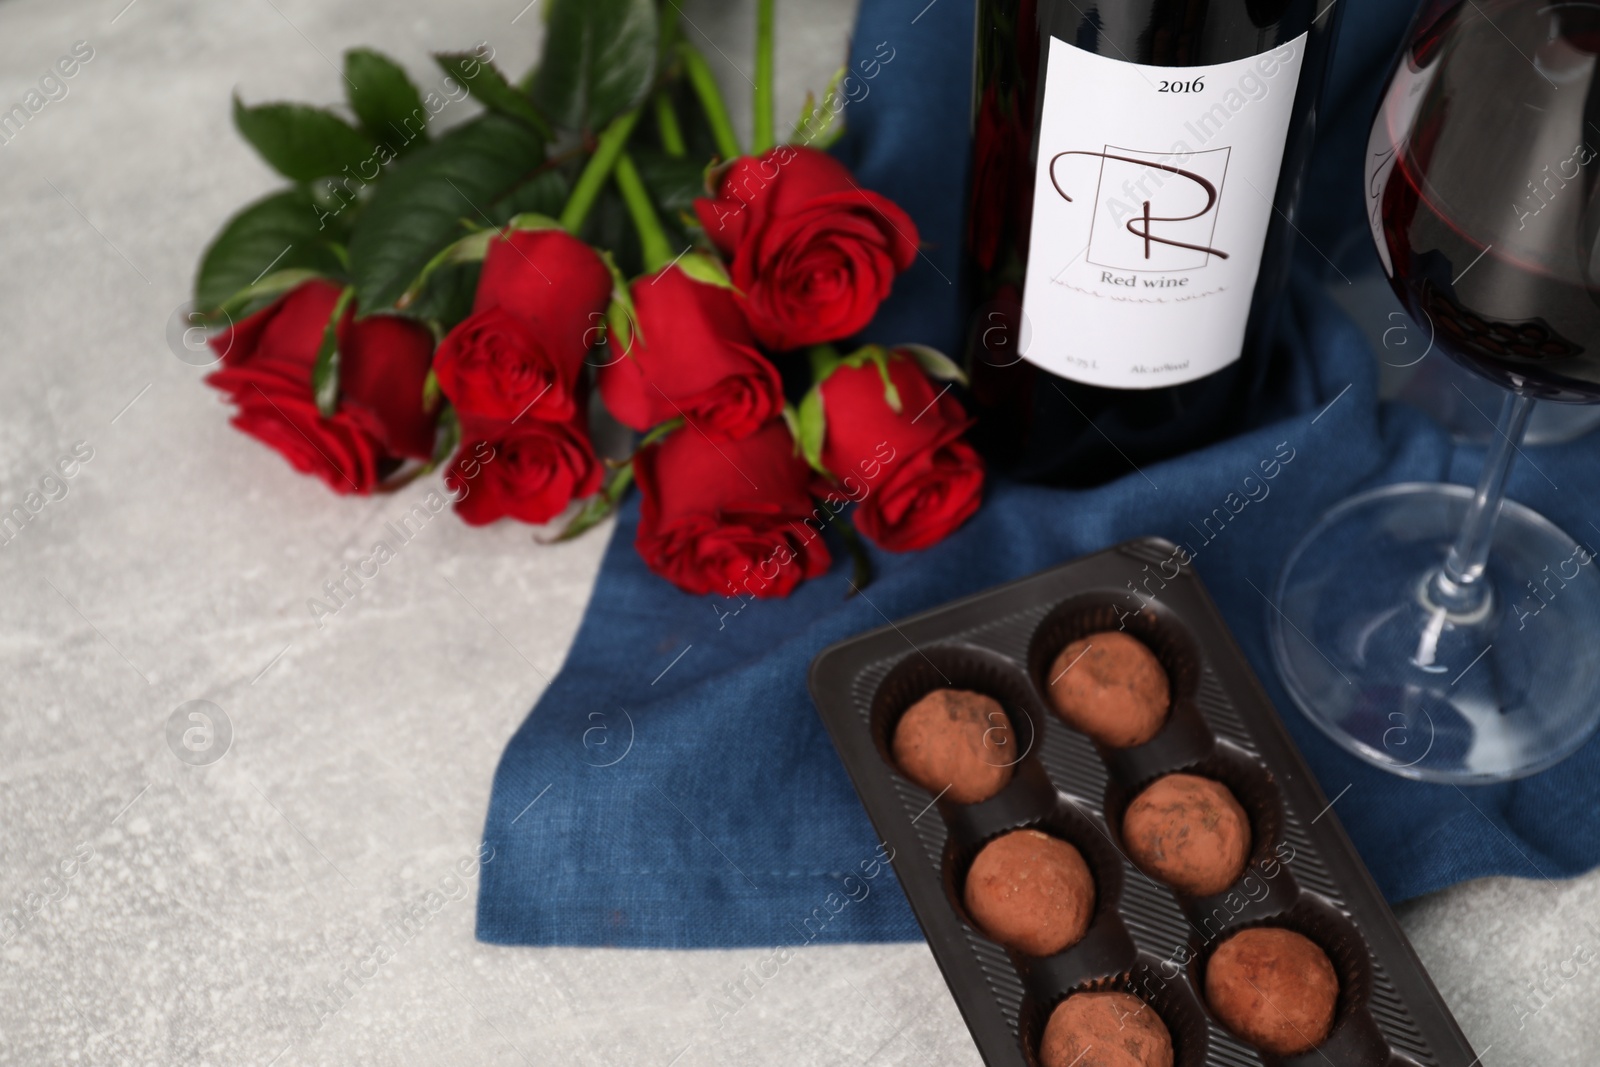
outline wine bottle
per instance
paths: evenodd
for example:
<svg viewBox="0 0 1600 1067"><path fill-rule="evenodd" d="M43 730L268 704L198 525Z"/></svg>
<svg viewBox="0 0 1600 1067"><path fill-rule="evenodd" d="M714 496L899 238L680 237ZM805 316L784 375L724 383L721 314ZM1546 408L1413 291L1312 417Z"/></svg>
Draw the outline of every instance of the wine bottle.
<svg viewBox="0 0 1600 1067"><path fill-rule="evenodd" d="M966 353L979 420L975 437L993 463L1023 479L1070 485L1096 485L1244 427L1270 373L1268 343L1295 233L1292 221L1340 6L1337 0L978 0L974 86L973 172L966 247L973 306Z"/></svg>

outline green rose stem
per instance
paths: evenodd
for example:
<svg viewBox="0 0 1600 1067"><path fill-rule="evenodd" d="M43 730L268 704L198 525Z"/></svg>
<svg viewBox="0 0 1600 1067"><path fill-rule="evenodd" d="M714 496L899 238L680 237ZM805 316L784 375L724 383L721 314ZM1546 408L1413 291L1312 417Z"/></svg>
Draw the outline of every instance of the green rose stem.
<svg viewBox="0 0 1600 1067"><path fill-rule="evenodd" d="M655 118L664 151L671 157L682 158L687 155L687 148L678 118L670 100L665 93L658 93L654 99Z"/></svg>
<svg viewBox="0 0 1600 1067"><path fill-rule="evenodd" d="M679 41L678 50L691 85L701 103L720 155L726 161L738 158L742 153L717 82L704 57L686 41Z"/></svg>
<svg viewBox="0 0 1600 1067"><path fill-rule="evenodd" d="M567 526L555 537L541 540L543 544L555 544L570 541L597 525L613 512L634 479L634 466L631 458L614 470L600 492L591 497L569 522Z"/></svg>
<svg viewBox="0 0 1600 1067"><path fill-rule="evenodd" d="M630 156L624 152L618 156L613 171L613 177L628 209L639 237L646 273L653 273L673 262L674 256L659 218L642 179Z"/></svg>
<svg viewBox="0 0 1600 1067"><path fill-rule="evenodd" d="M871 583L874 577L872 562L861 537L852 521L847 520L839 524L838 530L852 559L852 573L850 581L850 591L846 594L845 599L850 599Z"/></svg>
<svg viewBox="0 0 1600 1067"><path fill-rule="evenodd" d="M624 113L612 121L599 136L595 151L576 182L558 221L567 232L576 234L583 224L620 155L639 118L639 111L635 109Z"/></svg>
<svg viewBox="0 0 1600 1067"><path fill-rule="evenodd" d="M670 65L671 58L675 53L680 31L679 22L680 11L676 0L670 0L660 8L658 42L660 62L659 66L663 69Z"/></svg>
<svg viewBox="0 0 1600 1067"><path fill-rule="evenodd" d="M626 460L614 465L612 474L600 492L590 498L559 535L543 543L552 544L571 540L599 523L614 510L635 478L635 463L641 451L684 425L685 420L681 417L669 420L651 430L641 439L633 452Z"/></svg>
<svg viewBox="0 0 1600 1067"><path fill-rule="evenodd" d="M681 158L687 154L687 147L679 120L667 90L664 86L656 92L654 99L655 117L663 149L670 157ZM673 1L663 6L660 13L659 43L661 59L660 67L664 70L670 66L673 58L677 54L679 10Z"/></svg>
<svg viewBox="0 0 1600 1067"><path fill-rule="evenodd" d="M775 145L774 88L774 0L757 0L757 28L753 106L753 127L751 151L753 155L760 155Z"/></svg>

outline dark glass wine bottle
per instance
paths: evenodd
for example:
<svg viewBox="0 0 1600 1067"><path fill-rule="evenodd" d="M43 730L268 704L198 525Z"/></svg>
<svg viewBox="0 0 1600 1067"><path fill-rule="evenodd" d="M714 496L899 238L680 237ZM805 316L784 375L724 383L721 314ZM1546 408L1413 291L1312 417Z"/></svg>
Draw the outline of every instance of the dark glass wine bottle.
<svg viewBox="0 0 1600 1067"><path fill-rule="evenodd" d="M1099 485L1149 462L1206 444L1244 426L1268 375L1270 326L1286 278L1295 209L1338 15L1338 0L977 0L972 186L966 244L974 308L966 347L981 446L994 464L1024 479L1069 485Z"/></svg>

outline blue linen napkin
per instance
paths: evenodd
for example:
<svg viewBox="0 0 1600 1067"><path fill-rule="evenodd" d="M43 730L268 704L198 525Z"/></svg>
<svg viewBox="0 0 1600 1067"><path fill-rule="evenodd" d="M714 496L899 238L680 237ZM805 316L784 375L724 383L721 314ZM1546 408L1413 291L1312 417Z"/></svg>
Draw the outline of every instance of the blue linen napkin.
<svg viewBox="0 0 1600 1067"><path fill-rule="evenodd" d="M585 618L564 668L509 744L496 775L484 836L494 858L481 869L477 937L488 942L649 947L767 946L919 938L918 929L804 687L807 664L823 646L906 615L1139 535L1159 534L1197 547L1197 568L1286 721L1386 896L1397 902L1479 875L1570 876L1600 862L1600 740L1552 770L1518 783L1466 790L1408 782L1368 767L1329 743L1295 710L1272 669L1264 599L1288 550L1325 509L1355 491L1410 479L1473 482L1482 459L1412 409L1376 403L1376 358L1357 327L1329 298L1328 286L1370 259L1360 194L1362 151L1379 83L1409 11L1391 0L1340 0L1356 8L1345 13L1331 101L1298 222L1303 241L1281 329L1288 375L1262 425L1229 441L1086 492L993 483L981 512L949 540L921 554L873 554L878 577L865 594L848 600L845 563L784 600L749 603L687 596L650 574L631 546L639 515L636 497L623 507ZM858 59L894 51L850 112L851 134L841 150L863 184L897 199L922 228L928 256L902 278L868 335L883 342L925 341L955 352L962 328L957 282L972 19L972 0L863 0L853 48ZM1521 464L1510 493L1575 533L1599 517L1600 470L1586 441L1536 451L1540 474ZM1293 453L1269 491L1206 543L1192 530L1266 457Z"/></svg>

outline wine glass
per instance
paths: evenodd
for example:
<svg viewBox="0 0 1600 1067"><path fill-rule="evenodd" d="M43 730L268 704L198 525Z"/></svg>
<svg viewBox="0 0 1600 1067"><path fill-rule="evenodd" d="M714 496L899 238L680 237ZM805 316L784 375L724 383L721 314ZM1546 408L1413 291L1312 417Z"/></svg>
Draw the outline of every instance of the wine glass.
<svg viewBox="0 0 1600 1067"><path fill-rule="evenodd" d="M1548 767L1581 746L1600 723L1600 575L1600 564L1585 545L1523 505L1504 500L1507 476L1536 400L1592 404L1600 397L1600 1L1434 0L1418 11L1374 122L1368 152L1369 217L1382 268L1416 325L1452 358L1508 390L1477 488L1435 484L1393 485L1346 500L1328 513L1291 553L1277 587L1271 621L1273 652L1288 689L1312 722L1344 747L1372 763L1407 777L1460 784L1510 780Z"/></svg>

